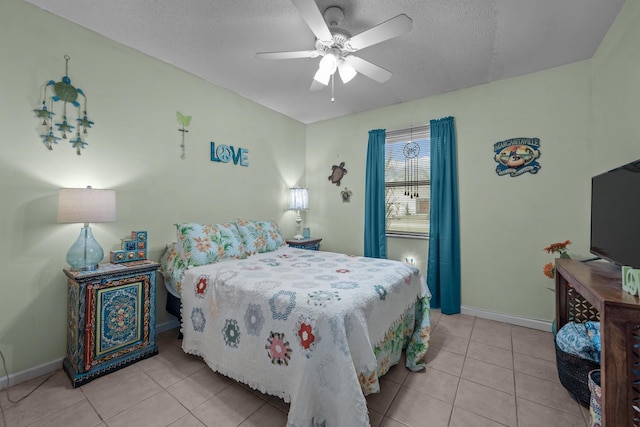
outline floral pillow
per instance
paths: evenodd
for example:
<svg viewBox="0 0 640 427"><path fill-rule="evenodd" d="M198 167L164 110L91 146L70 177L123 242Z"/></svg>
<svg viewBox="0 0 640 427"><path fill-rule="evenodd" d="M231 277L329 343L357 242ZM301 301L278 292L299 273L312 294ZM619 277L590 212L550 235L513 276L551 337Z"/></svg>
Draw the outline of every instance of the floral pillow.
<svg viewBox="0 0 640 427"><path fill-rule="evenodd" d="M255 221L238 219L235 223L243 241L247 254L248 255L273 251L285 245L286 243L279 227L275 220L267 221Z"/></svg>
<svg viewBox="0 0 640 427"><path fill-rule="evenodd" d="M208 224L185 223L183 224L176 224L177 232L177 247L186 267L204 265L214 263L220 260L230 258L246 258L245 248L243 241L234 223Z"/></svg>
<svg viewBox="0 0 640 427"><path fill-rule="evenodd" d="M183 260L178 251L177 243L174 242L167 246L167 249L160 259L160 273L162 274L165 284L170 292L176 297L180 297L182 277L186 268Z"/></svg>

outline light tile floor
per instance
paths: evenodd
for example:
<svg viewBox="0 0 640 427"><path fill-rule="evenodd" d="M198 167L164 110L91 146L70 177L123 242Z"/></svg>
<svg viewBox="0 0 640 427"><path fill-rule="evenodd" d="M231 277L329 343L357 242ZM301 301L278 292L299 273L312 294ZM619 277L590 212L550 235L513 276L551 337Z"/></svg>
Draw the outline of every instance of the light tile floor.
<svg viewBox="0 0 640 427"><path fill-rule="evenodd" d="M556 369L553 341L550 333L464 315L447 316L434 309L432 313L432 337L425 371L412 373L399 364L381 379L381 393L368 396L371 425L375 427L477 427L589 426L589 413L572 399L559 382ZM176 329L158 335L159 354L74 389L61 369L23 400L16 404L9 402L6 391L0 392L1 427L36 426L158 426L283 427L286 423L287 404L277 398L255 392L210 370L201 360L182 352ZM10 387L9 398L15 401L30 393L45 377Z"/></svg>

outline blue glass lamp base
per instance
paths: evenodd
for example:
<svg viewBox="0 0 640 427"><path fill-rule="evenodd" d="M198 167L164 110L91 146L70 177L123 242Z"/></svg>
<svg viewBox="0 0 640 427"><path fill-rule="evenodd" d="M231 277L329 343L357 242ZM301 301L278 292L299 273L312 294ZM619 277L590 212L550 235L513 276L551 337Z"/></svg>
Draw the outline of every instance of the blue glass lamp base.
<svg viewBox="0 0 640 427"><path fill-rule="evenodd" d="M100 262L103 258L104 254L103 250L93 236L91 228L86 225L81 230L79 237L71 247L67 253L66 259L71 268L72 271L87 271L96 270Z"/></svg>

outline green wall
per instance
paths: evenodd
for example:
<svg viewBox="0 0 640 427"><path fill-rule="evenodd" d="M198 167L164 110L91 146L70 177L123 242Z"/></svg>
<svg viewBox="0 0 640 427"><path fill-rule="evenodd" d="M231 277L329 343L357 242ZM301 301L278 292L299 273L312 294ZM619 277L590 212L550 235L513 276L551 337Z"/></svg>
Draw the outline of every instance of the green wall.
<svg viewBox="0 0 640 427"><path fill-rule="evenodd" d="M172 66L115 43L19 0L0 1L0 94L1 140L0 163L0 268L2 272L0 302L0 348L6 359L9 373L15 373L63 357L66 351L66 282L63 273L66 252L78 236L81 224L56 224L58 188L67 187L107 188L117 190L117 223L91 225L95 235L107 253L133 230L149 231L150 259L159 259L167 242L174 240L174 223L183 221L220 222L241 217L279 220L288 236L294 234L294 213L284 211L289 185L304 184L305 134L304 125L181 71ZM42 86L51 79L59 82L65 71L64 55L70 55L69 75L73 84L83 89L87 95L90 118L96 122L87 139L89 145L79 157L67 142L62 141L50 152L41 144L39 123L32 110L40 106ZM249 168L210 161L210 141L248 149ZM193 117L187 136L186 159L181 161L176 110ZM157 304L158 324L173 319L164 310L166 291L159 280Z"/></svg>
<svg viewBox="0 0 640 427"><path fill-rule="evenodd" d="M346 248L351 252L362 254L364 181L368 130L378 128L393 130L427 123L432 118L455 116L458 142L462 280L462 305L499 313L545 320L553 319L553 294L545 288L552 283L542 274L542 266L553 259L541 250L552 242L569 239L573 241L572 251L586 252L588 242L588 179L591 173L589 121L590 62L581 62L563 67L432 97L307 126L307 181L314 198L310 216L311 225L321 229L330 249ZM536 175L527 174L514 178L495 174L493 143L512 137L538 137L541 141L541 171ZM389 257L402 260L412 252L421 270L426 271L427 241L389 238ZM353 190L352 202L349 206L340 202L336 190L326 182L328 166L342 160L350 171L343 184Z"/></svg>

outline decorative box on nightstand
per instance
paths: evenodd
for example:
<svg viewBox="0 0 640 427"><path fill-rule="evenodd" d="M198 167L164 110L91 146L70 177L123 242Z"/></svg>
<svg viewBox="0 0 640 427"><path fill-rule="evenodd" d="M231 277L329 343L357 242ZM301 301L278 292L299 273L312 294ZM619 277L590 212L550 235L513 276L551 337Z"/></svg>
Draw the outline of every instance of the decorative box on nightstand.
<svg viewBox="0 0 640 427"><path fill-rule="evenodd" d="M78 271L63 270L68 278L67 315L67 354L62 365L72 381L73 387L77 387L105 374L112 372L142 359L155 355L158 351L155 338L155 324L156 274L159 264L152 261L145 260L119 264L101 264L96 271Z"/></svg>
<svg viewBox="0 0 640 427"><path fill-rule="evenodd" d="M309 238L307 239L299 239L301 240L293 239L289 239L285 241L289 246L297 248L313 250L319 250L320 242L323 238Z"/></svg>

